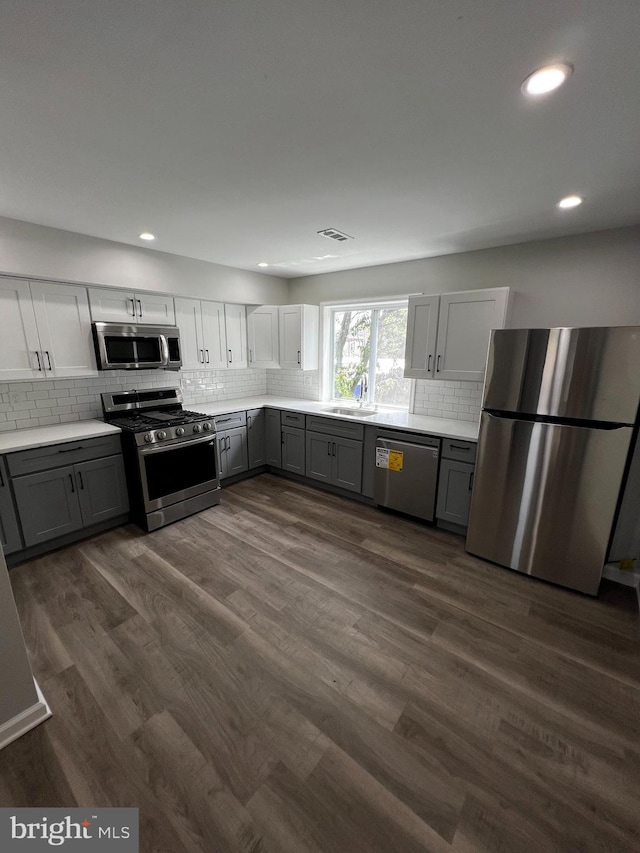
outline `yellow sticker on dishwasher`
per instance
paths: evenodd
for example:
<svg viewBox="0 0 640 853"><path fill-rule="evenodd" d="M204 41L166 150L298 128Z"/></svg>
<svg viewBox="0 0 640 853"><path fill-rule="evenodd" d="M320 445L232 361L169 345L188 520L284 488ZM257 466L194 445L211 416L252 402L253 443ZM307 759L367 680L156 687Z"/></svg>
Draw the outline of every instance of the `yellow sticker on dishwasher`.
<svg viewBox="0 0 640 853"><path fill-rule="evenodd" d="M393 450L389 451L388 464L388 469L392 471L403 471L403 461L404 453L401 451L396 451Z"/></svg>

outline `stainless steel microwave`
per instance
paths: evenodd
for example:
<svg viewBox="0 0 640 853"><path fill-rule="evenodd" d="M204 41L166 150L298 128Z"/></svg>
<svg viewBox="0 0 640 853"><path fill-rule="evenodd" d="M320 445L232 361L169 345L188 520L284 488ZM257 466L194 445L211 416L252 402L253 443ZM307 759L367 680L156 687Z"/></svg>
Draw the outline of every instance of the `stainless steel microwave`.
<svg viewBox="0 0 640 853"><path fill-rule="evenodd" d="M179 329L173 326L157 326L135 325L94 322L92 328L97 363L100 370L146 369L159 368L173 370L179 370L182 364Z"/></svg>

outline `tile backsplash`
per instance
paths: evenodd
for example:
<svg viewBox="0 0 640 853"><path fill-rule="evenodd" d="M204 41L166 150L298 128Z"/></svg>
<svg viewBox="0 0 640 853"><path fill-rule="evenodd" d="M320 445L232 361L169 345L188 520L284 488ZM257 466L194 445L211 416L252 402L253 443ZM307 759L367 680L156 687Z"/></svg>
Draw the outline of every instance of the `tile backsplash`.
<svg viewBox="0 0 640 853"><path fill-rule="evenodd" d="M478 421L481 407L483 383L474 381L440 380L416 380L414 407L415 414L469 421Z"/></svg>
<svg viewBox="0 0 640 853"><path fill-rule="evenodd" d="M320 382L319 371L304 371L293 369L270 369L266 371L267 394L284 397L290 397L314 400L320 400Z"/></svg>
<svg viewBox="0 0 640 853"><path fill-rule="evenodd" d="M0 432L102 417L100 394L107 391L182 386L185 407L197 408L201 404L245 397L268 395L314 400L320 399L320 380L318 371L244 369L236 370L168 372L159 370L137 371L113 371L102 373L98 376L72 379L0 382ZM436 417L475 421L479 419L483 384L478 382L435 380L416 380L414 413Z"/></svg>
<svg viewBox="0 0 640 853"><path fill-rule="evenodd" d="M135 388L139 390L160 387L182 386L185 406L197 407L198 403L218 401L246 396L262 395L266 393L266 370L186 371L174 372L158 370L138 371L109 371L94 377L71 379L37 380L30 382L0 382L0 432L102 417L101 393Z"/></svg>

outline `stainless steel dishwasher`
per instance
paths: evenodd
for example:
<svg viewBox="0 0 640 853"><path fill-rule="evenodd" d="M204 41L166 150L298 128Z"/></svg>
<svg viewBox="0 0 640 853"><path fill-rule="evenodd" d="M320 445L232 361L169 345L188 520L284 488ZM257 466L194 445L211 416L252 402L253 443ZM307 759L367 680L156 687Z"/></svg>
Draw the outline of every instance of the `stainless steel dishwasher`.
<svg viewBox="0 0 640 853"><path fill-rule="evenodd" d="M375 460L374 499L378 505L389 508L429 521L434 519L440 447L440 439L427 436L411 435L409 441L409 436L394 432L380 430L376 439Z"/></svg>

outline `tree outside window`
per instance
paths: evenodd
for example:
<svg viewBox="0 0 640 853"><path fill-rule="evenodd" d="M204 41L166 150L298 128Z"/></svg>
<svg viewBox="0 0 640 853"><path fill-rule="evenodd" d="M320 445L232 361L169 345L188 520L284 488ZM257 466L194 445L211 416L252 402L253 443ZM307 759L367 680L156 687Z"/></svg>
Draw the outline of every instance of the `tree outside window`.
<svg viewBox="0 0 640 853"><path fill-rule="evenodd" d="M333 398L340 400L361 399L370 403L408 409L410 396L410 380L403 377L407 318L407 303L396 303L389 306L363 306L332 310L333 348L333 367L332 390Z"/></svg>

